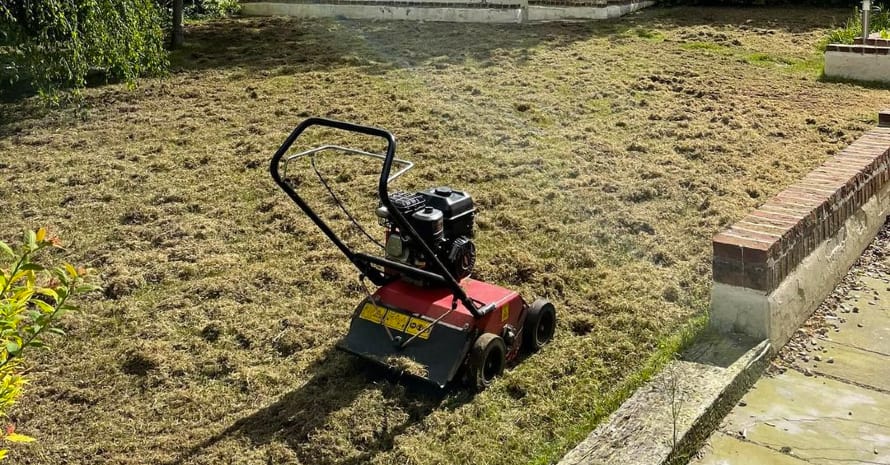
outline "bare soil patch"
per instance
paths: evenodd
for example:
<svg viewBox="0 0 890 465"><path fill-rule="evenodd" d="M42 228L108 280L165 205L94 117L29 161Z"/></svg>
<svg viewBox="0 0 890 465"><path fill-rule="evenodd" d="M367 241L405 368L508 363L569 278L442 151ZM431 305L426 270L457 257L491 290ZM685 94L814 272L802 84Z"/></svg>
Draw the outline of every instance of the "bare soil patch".
<svg viewBox="0 0 890 465"><path fill-rule="evenodd" d="M39 438L15 459L30 464L208 464L215 463L390 464L490 464L545 463L559 455L610 406L608 400L673 331L708 307L711 237L873 126L877 109L890 107L887 91L819 81L818 39L848 15L846 10L651 9L614 22L494 26L484 25L242 19L192 25L169 78L143 81L135 90L111 85L87 91L86 110L44 112L27 102L0 104L0 236L7 241L24 228L46 225L69 240L68 257L101 270L105 294L84 305L91 311L68 322L69 339L56 343L57 359L44 358L15 417L21 430ZM270 182L266 162L294 125L310 114L382 126L398 136L401 156L419 163L398 185L408 190L439 184L468 189L480 204L477 277L554 301L562 317L554 343L510 371L489 390L473 398L462 390L436 393L333 350L363 292L351 267ZM323 160L333 186L363 219L372 222L374 166ZM305 191L330 215L338 214L305 172ZM361 238L338 217L350 241Z"/></svg>

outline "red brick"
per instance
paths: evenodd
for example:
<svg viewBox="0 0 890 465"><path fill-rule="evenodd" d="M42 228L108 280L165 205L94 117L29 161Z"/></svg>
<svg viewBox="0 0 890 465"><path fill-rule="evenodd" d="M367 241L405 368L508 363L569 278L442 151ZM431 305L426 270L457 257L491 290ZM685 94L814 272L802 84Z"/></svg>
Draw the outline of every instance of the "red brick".
<svg viewBox="0 0 890 465"><path fill-rule="evenodd" d="M809 185L813 184L826 187L831 186L837 188L841 188L845 186L849 180L849 176L813 171L804 178L799 184L802 185Z"/></svg>
<svg viewBox="0 0 890 465"><path fill-rule="evenodd" d="M751 243L744 246L750 248L758 248L766 250L774 246L777 236L753 231L747 231L743 229L732 226L726 232L727 235L735 240L743 240Z"/></svg>
<svg viewBox="0 0 890 465"><path fill-rule="evenodd" d="M789 188L789 190L799 191L803 191L820 195L824 198L828 198L836 194L844 185L839 186L834 183L811 178L802 181Z"/></svg>
<svg viewBox="0 0 890 465"><path fill-rule="evenodd" d="M817 198L809 197L797 192L789 192L785 191L777 195L774 199L783 207L792 207L803 211L801 213L809 213L821 206L827 202L827 198Z"/></svg>
<svg viewBox="0 0 890 465"><path fill-rule="evenodd" d="M742 223L747 223L769 227L780 228L784 230L798 229L800 222L787 218L772 218L755 215L752 213L741 220Z"/></svg>
<svg viewBox="0 0 890 465"><path fill-rule="evenodd" d="M718 257L714 257L712 268L713 280L716 282L742 287L751 287L744 273L744 269L740 261L723 260Z"/></svg>
<svg viewBox="0 0 890 465"><path fill-rule="evenodd" d="M767 250L774 245L775 241L767 237L766 238L750 237L754 235L741 235L736 233L732 228L715 236L713 242L745 248Z"/></svg>
<svg viewBox="0 0 890 465"><path fill-rule="evenodd" d="M752 212L749 216L754 217L761 218L765 220L780 222L781 221L797 224L802 223L799 215L787 213L772 212L764 210L762 208Z"/></svg>
<svg viewBox="0 0 890 465"><path fill-rule="evenodd" d="M743 246L732 240L728 240L721 238L722 234L718 234L712 241L712 245L714 257L718 257L730 260L741 262L743 258L742 251Z"/></svg>

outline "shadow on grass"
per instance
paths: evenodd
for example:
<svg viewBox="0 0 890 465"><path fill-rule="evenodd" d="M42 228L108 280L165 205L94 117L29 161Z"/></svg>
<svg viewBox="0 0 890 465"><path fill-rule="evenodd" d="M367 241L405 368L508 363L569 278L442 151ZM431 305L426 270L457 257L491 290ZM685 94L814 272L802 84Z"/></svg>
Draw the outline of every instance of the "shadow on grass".
<svg viewBox="0 0 890 465"><path fill-rule="evenodd" d="M645 19L651 26L661 28L675 28L695 26L710 26L716 28L737 27L755 31L767 35L774 31L780 31L792 33L805 33L823 30L827 27L840 26L853 14L853 7L821 8L802 8L790 6L754 6L738 7L716 6L678 6L674 7L647 9L640 15L640 19Z"/></svg>
<svg viewBox="0 0 890 465"><path fill-rule="evenodd" d="M770 34L777 30L794 33L804 33L822 29L849 16L849 9L741 8L687 6L648 9L613 20L550 22L522 24L486 24L397 21L369 21L335 19L307 20L292 18L248 18L205 22L192 25L189 29L185 48L174 55L174 69L186 70L243 68L247 71L274 72L276 68L285 73L314 71L346 66L358 66L371 73L382 73L389 69L416 66L432 62L454 64L470 60L484 64L497 54L524 53L537 46L560 47L591 38L619 38L634 30L665 30L693 26L738 27Z"/></svg>
<svg viewBox="0 0 890 465"><path fill-rule="evenodd" d="M183 49L175 53L172 61L175 71L242 68L246 71L274 72L278 68L287 73L316 71L355 65L370 73L382 73L389 69L411 67L431 62L452 64L467 61L486 62L496 54L514 51L525 51L538 45L560 46L595 36L610 36L625 32L632 24L622 21L519 24L487 24L396 21L368 21L335 19L311 20L292 18L245 18L234 20L212 21L193 25L190 29Z"/></svg>
<svg viewBox="0 0 890 465"><path fill-rule="evenodd" d="M881 90L890 90L890 82L874 81L862 81L851 79L835 77L829 77L822 74L818 79L820 82L834 84L844 84L853 86L857 86L868 89Z"/></svg>
<svg viewBox="0 0 890 465"><path fill-rule="evenodd" d="M303 386L281 397L276 401L238 420L218 434L190 448L168 465L183 465L200 456L205 450L226 439L242 437L247 438L255 447L277 441L286 444L299 459L299 463L325 465L330 463L359 465L370 462L372 457L393 447L394 439L438 408L455 408L472 399L468 393L449 394L449 390L443 390L421 380L399 375L332 348L310 369L311 377ZM313 433L323 430L329 422L333 414L347 408L371 390L380 391L383 404L408 414L407 420L378 427L371 440L363 440L361 446L362 453L345 461L325 456L319 456L311 445Z"/></svg>

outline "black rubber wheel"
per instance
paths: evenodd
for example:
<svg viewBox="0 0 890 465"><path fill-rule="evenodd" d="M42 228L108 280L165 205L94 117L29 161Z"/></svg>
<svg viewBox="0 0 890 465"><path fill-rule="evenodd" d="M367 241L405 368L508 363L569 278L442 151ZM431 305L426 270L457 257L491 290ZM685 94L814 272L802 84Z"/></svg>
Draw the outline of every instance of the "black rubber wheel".
<svg viewBox="0 0 890 465"><path fill-rule="evenodd" d="M529 306L526 321L523 330L523 345L526 350L531 352L536 351L549 342L554 336L556 325L556 315L555 308L552 303L545 299L538 299Z"/></svg>
<svg viewBox="0 0 890 465"><path fill-rule="evenodd" d="M502 374L505 368L506 362L506 346L503 340L500 336L490 333L484 333L476 339L470 352L468 360L467 380L469 385L478 392L480 392L490 386L494 378Z"/></svg>

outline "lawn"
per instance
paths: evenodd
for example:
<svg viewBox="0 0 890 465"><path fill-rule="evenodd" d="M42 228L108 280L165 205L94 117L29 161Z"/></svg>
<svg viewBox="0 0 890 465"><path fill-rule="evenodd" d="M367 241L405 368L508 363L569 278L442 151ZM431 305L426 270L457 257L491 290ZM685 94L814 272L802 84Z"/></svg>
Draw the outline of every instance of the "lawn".
<svg viewBox="0 0 890 465"><path fill-rule="evenodd" d="M141 81L134 90L115 84L86 90L82 109L41 110L30 99L0 104L0 239L12 241L22 229L46 225L66 241L65 258L96 268L105 290L65 323L69 338L54 341L53 356L38 354L28 391L12 417L20 430L39 439L17 450L14 462L34 464L505 464L548 463L574 444L639 381L641 371L678 341L673 336L709 308L710 237L874 126L877 110L890 107L888 91L822 81L817 42L850 14L847 10L655 8L613 22L489 25L272 19L238 19L195 24L187 28L187 48L174 57L171 76ZM385 127L399 139L399 155L418 164L396 185L407 190L445 184L469 190L479 204L477 277L554 301L561 317L555 342L511 370L489 390L474 397L459 388L441 392L379 370L334 349L363 290L353 269L270 180L266 166L273 152L302 117L317 115ZM373 233L374 166L322 159L333 185ZM306 173L300 188L356 244L359 238Z"/></svg>

